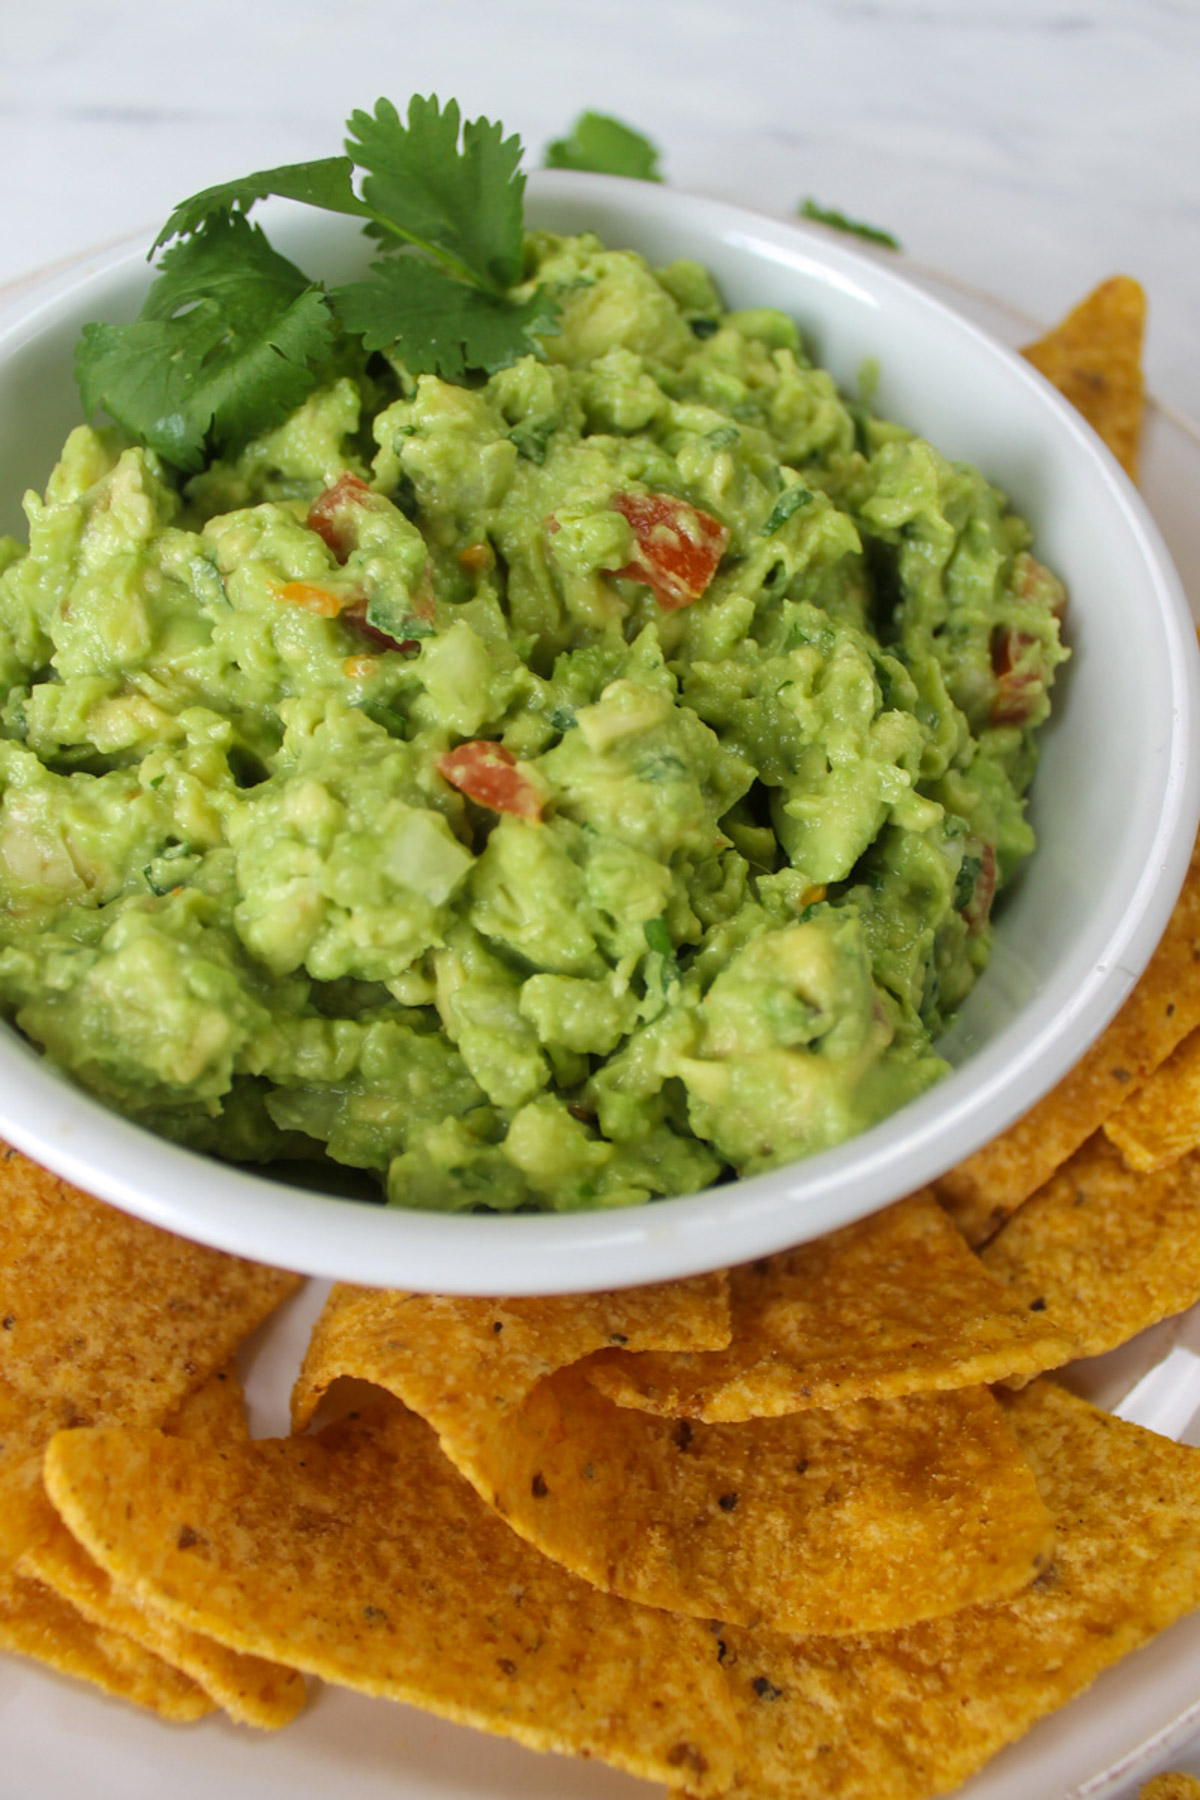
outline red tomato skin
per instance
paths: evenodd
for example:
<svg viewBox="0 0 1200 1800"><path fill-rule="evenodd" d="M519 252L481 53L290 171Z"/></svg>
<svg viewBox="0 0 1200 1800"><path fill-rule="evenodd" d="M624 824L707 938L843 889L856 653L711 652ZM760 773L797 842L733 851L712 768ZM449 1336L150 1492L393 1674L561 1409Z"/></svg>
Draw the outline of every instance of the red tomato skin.
<svg viewBox="0 0 1200 1800"><path fill-rule="evenodd" d="M356 536L352 516L347 516L349 508L363 505L371 498L372 490L362 478L346 471L329 487L316 496L310 505L306 520L307 527L320 535L340 563L344 563L354 547Z"/></svg>
<svg viewBox="0 0 1200 1800"><path fill-rule="evenodd" d="M981 867L973 892L962 913L969 934L973 936L980 932L988 920L997 884L997 866L994 846L989 842L983 842L980 852Z"/></svg>
<svg viewBox="0 0 1200 1800"><path fill-rule="evenodd" d="M1024 724L1031 716L1042 685L1042 677L1035 665L1020 666L1021 658L1038 640L1018 628L1010 627L998 628L992 643L992 667L997 680L997 689L990 709L989 720L992 725Z"/></svg>
<svg viewBox="0 0 1200 1800"><path fill-rule="evenodd" d="M710 585L729 541L729 529L706 512L670 495L617 493L610 504L628 520L637 541L639 556L613 573L649 585L663 610L676 610L700 598Z"/></svg>
<svg viewBox="0 0 1200 1800"><path fill-rule="evenodd" d="M521 771L513 754L502 745L488 740L473 740L435 758L435 766L444 779L477 803L496 811L536 821L541 820L541 798L535 787Z"/></svg>

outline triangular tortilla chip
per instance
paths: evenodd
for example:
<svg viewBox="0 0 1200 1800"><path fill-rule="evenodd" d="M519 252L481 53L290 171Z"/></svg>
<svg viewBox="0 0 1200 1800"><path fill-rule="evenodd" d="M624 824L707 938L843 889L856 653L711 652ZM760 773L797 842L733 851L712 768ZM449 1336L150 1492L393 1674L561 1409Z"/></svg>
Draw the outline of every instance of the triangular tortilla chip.
<svg viewBox="0 0 1200 1800"><path fill-rule="evenodd" d="M1011 1402L1011 1420L1035 1468L1059 1530L1055 1558L1036 1583L1015 1598L891 1635L844 1640L774 1641L722 1630L725 1661L738 1702L746 1749L729 1800L919 1800L954 1789L999 1750L1088 1686L1101 1671L1200 1604L1200 1454L1111 1418L1047 1383L1039 1381Z"/></svg>
<svg viewBox="0 0 1200 1800"><path fill-rule="evenodd" d="M495 1731L537 1749L589 1755L695 1795L722 1794L732 1773L734 1736L728 1695L708 1627L601 1595L537 1554L486 1507L440 1453L426 1425L382 1395L373 1410L310 1437L257 1442L213 1452L156 1432L111 1430L61 1434L46 1456L49 1491L70 1527L115 1579L189 1628L209 1633L241 1653L289 1662L335 1683L425 1707L457 1722Z"/></svg>
<svg viewBox="0 0 1200 1800"><path fill-rule="evenodd" d="M574 1358L615 1336L650 1348L654 1336L635 1332L629 1295L590 1299L588 1333L540 1329L537 1301L481 1302L338 1288L318 1321L295 1396L294 1417L303 1425L332 1381L350 1375L387 1389L434 1426L445 1453L514 1530L590 1583L634 1601L698 1617L720 1617L797 1632L881 1629L1016 1589L1031 1579L1048 1545L1048 1522L1029 1470L987 1390L978 1388L730 1425L688 1424L615 1407L592 1389Z"/></svg>
<svg viewBox="0 0 1200 1800"><path fill-rule="evenodd" d="M56 1430L104 1423L157 1424L172 1414L188 1394L227 1364L239 1344L300 1284L300 1278L187 1242L95 1200L7 1147L0 1146L0 1570L11 1566L33 1540L46 1517L39 1470L41 1451Z"/></svg>
<svg viewBox="0 0 1200 1800"><path fill-rule="evenodd" d="M108 1576L55 1515L20 1561L19 1573L37 1580L60 1596L103 1633L121 1633L187 1675L236 1721L266 1729L277 1729L296 1716L305 1702L304 1680L293 1670L259 1658L241 1655L137 1602L125 1587ZM186 1401L164 1430L218 1451L248 1441L240 1387L233 1370L219 1372Z"/></svg>
<svg viewBox="0 0 1200 1800"><path fill-rule="evenodd" d="M1137 480L1137 454L1145 403L1141 361L1146 307L1144 291L1134 278L1118 275L1103 282L1048 333L1023 349L1022 353L1084 417L1110 449L1133 480Z"/></svg>
<svg viewBox="0 0 1200 1800"><path fill-rule="evenodd" d="M1104 1132L1120 1151L1128 1168L1155 1173L1200 1147L1200 1031L1193 1031L1138 1091L1104 1122Z"/></svg>
<svg viewBox="0 0 1200 1800"><path fill-rule="evenodd" d="M1032 1375L1062 1364L1074 1353L1073 1340L1042 1315L1032 1314L986 1271L927 1189L876 1214L796 1248L731 1270L732 1341L727 1349L698 1353L603 1351L583 1365L588 1380L614 1402L665 1415L723 1422L831 1407L862 1398L888 1398Z"/></svg>
<svg viewBox="0 0 1200 1800"><path fill-rule="evenodd" d="M213 1703L205 1692L185 1675L122 1634L97 1628L62 1598L42 1584L11 1572L0 1576L0 1649L27 1655L63 1673L85 1680L109 1694L134 1702L174 1721L192 1721L212 1711Z"/></svg>
<svg viewBox="0 0 1200 1800"><path fill-rule="evenodd" d="M1188 1033L1200 1025L1200 847L1198 843L1170 920L1148 966L1115 1018L1064 1079L1020 1120L936 1182L935 1191L972 1244L984 1243L1031 1194L1146 1081Z"/></svg>
<svg viewBox="0 0 1200 1800"><path fill-rule="evenodd" d="M1121 1345L1142 1330L1200 1301L1200 1152L1152 1175L1129 1170L1104 1133L1098 1133L1015 1215L982 1254L985 1265L1025 1303L1075 1337L1078 1356L1095 1356Z"/></svg>
<svg viewBox="0 0 1200 1800"><path fill-rule="evenodd" d="M300 1285L300 1277L215 1251L170 1234L92 1198L7 1147L0 1154L0 1311L4 1381L53 1429L100 1422L153 1423L169 1415L191 1391L227 1362L240 1342Z"/></svg>

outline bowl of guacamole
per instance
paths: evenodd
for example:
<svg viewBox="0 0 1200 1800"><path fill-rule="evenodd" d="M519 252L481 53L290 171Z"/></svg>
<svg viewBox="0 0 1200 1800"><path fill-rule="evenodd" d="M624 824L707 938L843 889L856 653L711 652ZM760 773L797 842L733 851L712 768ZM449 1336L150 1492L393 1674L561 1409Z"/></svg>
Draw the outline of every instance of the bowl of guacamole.
<svg viewBox="0 0 1200 1800"><path fill-rule="evenodd" d="M854 250L713 202L604 177L549 173L532 179L513 303L536 321L523 351L489 367L421 369L378 343L335 341L294 405L262 429L145 441L128 417L83 419L70 362L83 323L132 318L149 279L141 246L48 291L0 339L6 539L0 577L0 1132L83 1186L190 1236L305 1271L397 1286L510 1293L625 1285L760 1255L860 1215L928 1181L1016 1117L1062 1074L1119 1005L1161 931L1186 863L1200 799L1189 744L1195 696L1195 642L1174 574L1137 496L1088 432L1018 359ZM352 280L367 253L353 224L282 210L270 241L325 281Z"/></svg>

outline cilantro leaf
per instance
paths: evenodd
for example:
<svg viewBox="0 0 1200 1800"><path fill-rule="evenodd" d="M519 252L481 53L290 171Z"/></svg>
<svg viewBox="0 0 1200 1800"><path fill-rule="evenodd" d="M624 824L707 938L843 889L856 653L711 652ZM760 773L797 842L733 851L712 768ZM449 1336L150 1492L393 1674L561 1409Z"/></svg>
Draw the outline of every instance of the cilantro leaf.
<svg viewBox="0 0 1200 1800"><path fill-rule="evenodd" d="M411 97L406 126L391 101L377 100L374 115L358 110L351 115L346 148L356 164L367 171L362 194L373 214L372 234L385 239L388 231L429 251L462 278L498 294L520 281L523 260L522 219L524 177L519 171L522 149L518 136L503 137L503 127L484 118L461 123L462 147L459 151L460 112L454 99L441 108L436 97Z"/></svg>
<svg viewBox="0 0 1200 1800"><path fill-rule="evenodd" d="M226 452L285 419L313 388L340 326L362 337L365 350L393 350L414 374L431 371L453 381L471 372L492 372L537 349L537 336L558 329L558 309L547 292L511 299L524 270L521 141L485 118L463 122L457 103L413 96L404 121L390 100L351 115L344 155L267 169L205 189L176 206L150 252L162 250L158 277L137 320L129 326L87 325L77 350L75 371L88 411L101 407L182 471L198 470L212 451ZM349 284L329 296L272 248L246 215L258 201L273 195L359 219L384 250L405 252L374 263L368 280Z"/></svg>
<svg viewBox="0 0 1200 1800"><path fill-rule="evenodd" d="M653 182L661 182L663 178L658 168L658 149L645 136L611 116L588 110L577 118L568 137L552 141L546 148L544 167L618 175Z"/></svg>
<svg viewBox="0 0 1200 1800"><path fill-rule="evenodd" d="M557 330L558 310L549 295L538 289L522 304L495 297L458 281L426 260L408 255L391 257L371 265L371 279L336 288L330 298L347 329L361 338L367 351L390 351L399 356L411 371L430 371L449 381L461 381L471 370L491 373L536 348L535 335Z"/></svg>
<svg viewBox="0 0 1200 1800"><path fill-rule="evenodd" d="M350 156L337 156L310 162L279 166L207 188L176 206L152 246L151 253L178 237L193 235L209 217L236 209L247 213L256 201L275 195L332 211L368 218L369 210L355 192L352 184L353 166Z"/></svg>
<svg viewBox="0 0 1200 1800"><path fill-rule="evenodd" d="M891 233L881 228L852 219L837 209L824 207L811 198L806 198L797 209L799 216L896 251L902 249L899 240Z"/></svg>
<svg viewBox="0 0 1200 1800"><path fill-rule="evenodd" d="M100 407L168 461L188 473L203 468L208 449L238 444L282 421L317 384L314 368L331 348L334 326L325 297L296 267L272 249L262 232L238 212L211 214L193 235L167 252L137 320L127 325L88 324L76 352L76 374L87 411Z"/></svg>

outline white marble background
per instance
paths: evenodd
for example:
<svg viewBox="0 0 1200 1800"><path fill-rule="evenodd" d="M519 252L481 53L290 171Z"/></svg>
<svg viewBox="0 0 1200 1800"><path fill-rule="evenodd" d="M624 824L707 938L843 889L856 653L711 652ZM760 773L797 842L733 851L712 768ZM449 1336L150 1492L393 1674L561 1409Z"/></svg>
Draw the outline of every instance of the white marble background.
<svg viewBox="0 0 1200 1800"><path fill-rule="evenodd" d="M535 159L585 105L614 112L656 137L674 183L785 215L805 194L892 229L915 259L959 276L1049 322L1105 275L1122 269L1140 276L1151 298L1148 372L1160 397L1200 418L1200 4L1195 0L424 0L220 0L152 7L144 0L0 0L0 283L121 234L158 224L174 202L200 186L262 166L334 152L346 113L385 92L401 103L413 90L458 96L468 116L483 112L520 132Z"/></svg>
<svg viewBox="0 0 1200 1800"><path fill-rule="evenodd" d="M263 166L334 152L346 113L386 93L402 104L414 90L458 97L468 117L483 112L522 134L534 161L585 105L615 113L656 138L674 184L786 215L805 194L893 230L916 262L951 274L1049 322L1110 272L1129 271L1142 279L1150 298L1149 379L1160 398L1200 420L1200 0L463 0L217 0L152 7L143 0L0 0L0 285L132 231L155 229L175 202L198 187ZM1200 1748L1170 1759L1200 1774Z"/></svg>

